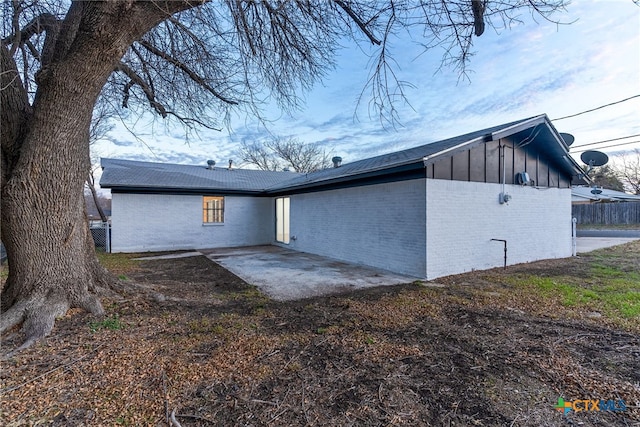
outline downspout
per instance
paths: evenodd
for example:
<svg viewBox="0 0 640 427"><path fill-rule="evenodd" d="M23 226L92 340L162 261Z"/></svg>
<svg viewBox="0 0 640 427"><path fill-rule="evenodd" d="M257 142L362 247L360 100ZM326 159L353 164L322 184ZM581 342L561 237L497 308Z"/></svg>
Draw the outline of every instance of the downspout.
<svg viewBox="0 0 640 427"><path fill-rule="evenodd" d="M428 243L427 239L429 231L427 226L428 208L427 174L427 170L429 158L430 157L426 156L422 158L423 164L425 180L424 194L425 198L424 213L425 213L424 220L425 231L424 242L425 247L424 258L424 269L424 278L428 281Z"/></svg>

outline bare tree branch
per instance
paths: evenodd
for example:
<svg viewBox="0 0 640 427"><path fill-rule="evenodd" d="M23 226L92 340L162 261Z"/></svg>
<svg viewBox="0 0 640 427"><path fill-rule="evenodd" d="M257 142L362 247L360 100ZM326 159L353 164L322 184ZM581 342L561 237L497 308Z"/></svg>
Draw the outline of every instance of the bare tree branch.
<svg viewBox="0 0 640 427"><path fill-rule="evenodd" d="M155 47L150 43L141 39L138 43L143 47L155 55L160 57L184 72L196 83L220 100L228 104L237 105L239 102L226 98L210 86L203 77L198 75L185 64L163 51Z"/></svg>
<svg viewBox="0 0 640 427"><path fill-rule="evenodd" d="M164 118L167 117L167 111L165 107L155 99L155 94L150 86L137 74L127 65L121 62L117 65L116 70L121 71L130 78L130 82L125 87L122 107L127 108L130 94L130 89L135 85L139 86L143 91L149 103L154 109L159 114Z"/></svg>
<svg viewBox="0 0 640 427"><path fill-rule="evenodd" d="M613 167L619 177L625 185L626 189L637 195L640 195L640 149L635 149L620 156L619 156L617 164Z"/></svg>
<svg viewBox="0 0 640 427"><path fill-rule="evenodd" d="M379 45L381 44L381 41L375 37L367 27L367 24L362 21L348 4L341 0L334 0L336 4L342 8L356 24L369 39L372 44Z"/></svg>
<svg viewBox="0 0 640 427"><path fill-rule="evenodd" d="M327 150L317 143L305 143L295 138L289 137L285 138L281 137L277 137L258 143L252 143L242 142L240 152L240 156L243 161L254 165L263 170L282 170L286 168L290 168L299 173L312 172L329 167L331 157Z"/></svg>
<svg viewBox="0 0 640 427"><path fill-rule="evenodd" d="M263 145L258 143L249 143L245 141L241 142L240 154L240 158L245 162L258 167L260 170L273 171L283 170L284 166L280 160L274 156L272 152Z"/></svg>
<svg viewBox="0 0 640 427"><path fill-rule="evenodd" d="M485 25L483 16L486 8L486 0L472 0L472 6L474 22L475 35L479 37L484 33Z"/></svg>

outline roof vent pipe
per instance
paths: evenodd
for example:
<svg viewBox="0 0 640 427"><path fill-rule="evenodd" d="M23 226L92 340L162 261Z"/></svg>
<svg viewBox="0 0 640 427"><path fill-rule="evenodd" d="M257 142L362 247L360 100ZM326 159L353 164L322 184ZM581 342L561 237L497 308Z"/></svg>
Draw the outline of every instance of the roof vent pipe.
<svg viewBox="0 0 640 427"><path fill-rule="evenodd" d="M228 169L231 170L232 170L233 160L231 159L230 158L229 163Z"/></svg>
<svg viewBox="0 0 640 427"><path fill-rule="evenodd" d="M334 168L336 168L340 167L342 162L342 158L338 156L336 156L332 158L332 163L333 161Z"/></svg>
<svg viewBox="0 0 640 427"><path fill-rule="evenodd" d="M208 160L207 163L207 169L213 170L215 166L216 162L213 160Z"/></svg>

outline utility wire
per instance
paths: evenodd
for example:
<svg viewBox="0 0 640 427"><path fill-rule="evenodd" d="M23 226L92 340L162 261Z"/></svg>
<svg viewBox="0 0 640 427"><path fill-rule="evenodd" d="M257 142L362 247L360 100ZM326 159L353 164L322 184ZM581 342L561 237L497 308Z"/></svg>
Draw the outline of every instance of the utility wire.
<svg viewBox="0 0 640 427"><path fill-rule="evenodd" d="M599 150L602 149L612 148L625 145L635 144L640 143L640 140L636 141L633 141L624 143L616 144L608 146L602 147L598 147ZM590 150L588 149L581 149L579 150L574 150L576 151L571 150L571 154L573 154L586 151Z"/></svg>
<svg viewBox="0 0 640 427"><path fill-rule="evenodd" d="M634 137L640 136L640 134L635 134L627 136L616 138L594 142L590 143L571 146L571 148L575 148L589 146L595 145L607 142L615 141Z"/></svg>
<svg viewBox="0 0 640 427"><path fill-rule="evenodd" d="M607 104L591 109L587 110L574 114L558 118L552 119L552 121L556 121L565 119L577 116L594 111L610 106L624 102L635 98L640 97L640 94L638 94L633 96L617 101Z"/></svg>

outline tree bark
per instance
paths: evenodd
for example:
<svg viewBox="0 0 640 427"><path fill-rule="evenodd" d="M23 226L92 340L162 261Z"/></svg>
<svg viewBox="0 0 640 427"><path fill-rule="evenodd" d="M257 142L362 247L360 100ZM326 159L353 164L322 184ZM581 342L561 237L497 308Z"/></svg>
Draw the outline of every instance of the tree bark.
<svg viewBox="0 0 640 427"><path fill-rule="evenodd" d="M18 89L2 91L2 126L10 131L2 141L2 198L1 202L2 236L8 255L9 274L2 293L0 333L21 324L25 337L24 348L50 333L57 317L64 315L69 308L78 307L98 315L104 312L98 297L100 290L114 281L97 260L88 224L83 195L84 182L90 170L89 149L89 130L93 108L101 89L115 66L133 41L178 9L188 7L188 3L172 2L164 3L174 10L162 9L154 2L74 2L62 24L50 62L44 65L37 76L38 87L33 106L29 107L26 95ZM15 71L15 76L19 79L15 64L3 45L2 50L3 81L6 71Z"/></svg>

